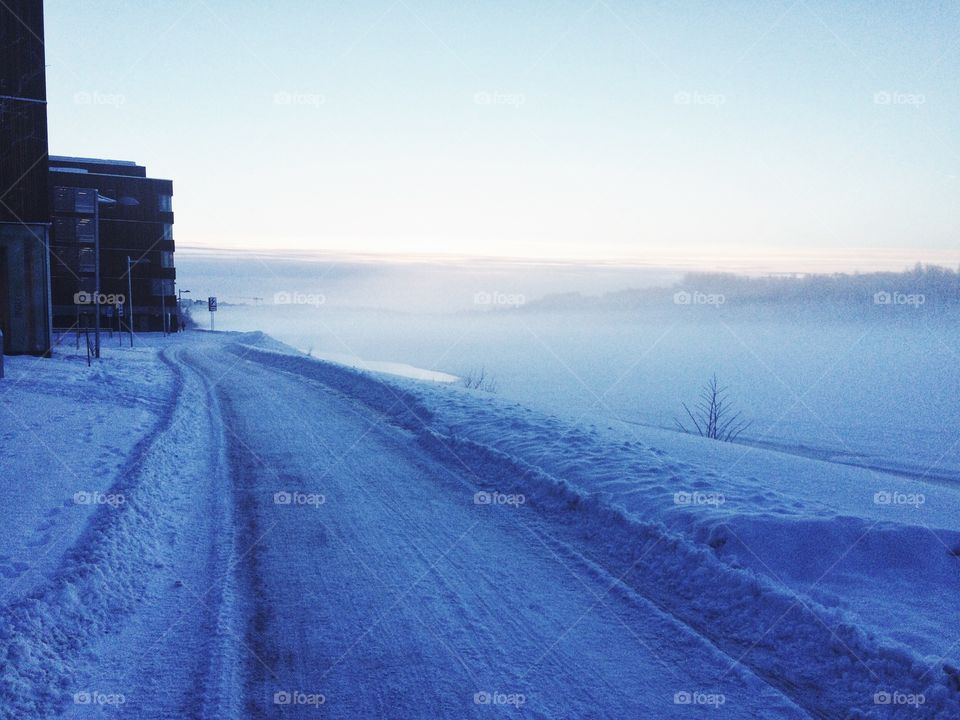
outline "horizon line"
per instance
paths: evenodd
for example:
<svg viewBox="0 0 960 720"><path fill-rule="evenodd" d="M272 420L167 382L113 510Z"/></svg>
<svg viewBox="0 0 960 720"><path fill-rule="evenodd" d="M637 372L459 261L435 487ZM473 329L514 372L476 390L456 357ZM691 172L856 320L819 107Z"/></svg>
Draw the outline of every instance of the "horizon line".
<svg viewBox="0 0 960 720"><path fill-rule="evenodd" d="M684 253L641 256L635 255L555 256L417 252L350 251L332 248L311 249L294 247L267 248L208 244L180 244L176 253L197 256L245 256L249 258L296 261L371 264L417 264L457 266L470 264L556 267L574 267L610 270L660 270L680 272L728 272L750 274L812 274L888 272L903 272L920 265L960 269L960 252L943 250L910 251L905 249L855 248L838 251L790 251L759 253Z"/></svg>

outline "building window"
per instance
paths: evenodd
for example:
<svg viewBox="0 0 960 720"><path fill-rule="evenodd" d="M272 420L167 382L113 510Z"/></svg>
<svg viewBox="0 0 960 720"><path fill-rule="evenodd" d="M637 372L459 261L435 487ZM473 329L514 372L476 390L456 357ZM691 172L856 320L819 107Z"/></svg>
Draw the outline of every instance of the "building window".
<svg viewBox="0 0 960 720"><path fill-rule="evenodd" d="M165 269L170 269L174 268L174 253L167 251L161 251L160 256L161 267Z"/></svg>
<svg viewBox="0 0 960 720"><path fill-rule="evenodd" d="M96 224L92 218L85 218L76 220L76 237L78 242L85 244L94 244L96 240Z"/></svg>
<svg viewBox="0 0 960 720"><path fill-rule="evenodd" d="M154 296L159 296L163 295L167 296L171 296L175 294L175 281L171 279L155 279L151 281L151 294Z"/></svg>
<svg viewBox="0 0 960 720"><path fill-rule="evenodd" d="M172 224L164 224L163 231L162 240L167 241L173 241L173 228Z"/></svg>
<svg viewBox="0 0 960 720"><path fill-rule="evenodd" d="M54 220L54 236L56 241L60 243L68 243L76 240L76 221L72 218L55 217Z"/></svg>
<svg viewBox="0 0 960 720"><path fill-rule="evenodd" d="M173 212L172 201L172 195L160 194L158 197L159 212Z"/></svg>
<svg viewBox="0 0 960 720"><path fill-rule="evenodd" d="M82 273L93 273L96 271L95 252L93 248L82 248L79 253L79 271Z"/></svg>
<svg viewBox="0 0 960 720"><path fill-rule="evenodd" d="M75 190L75 205L74 212L81 214L88 214L92 215L96 212L98 197L97 191L93 189L83 188L79 188Z"/></svg>
<svg viewBox="0 0 960 720"><path fill-rule="evenodd" d="M73 188L55 187L54 192L54 212L60 212L92 215L96 212L97 198L96 190L84 188Z"/></svg>

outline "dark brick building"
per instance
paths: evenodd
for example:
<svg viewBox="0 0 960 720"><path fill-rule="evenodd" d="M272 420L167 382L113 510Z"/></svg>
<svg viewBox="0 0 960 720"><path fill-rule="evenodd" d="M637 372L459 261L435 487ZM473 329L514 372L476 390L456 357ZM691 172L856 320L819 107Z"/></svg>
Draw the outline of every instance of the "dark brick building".
<svg viewBox="0 0 960 720"><path fill-rule="evenodd" d="M42 0L4 0L0 5L0 328L4 336L4 352L46 354L51 349L51 333L48 238L49 225L48 158L43 10Z"/></svg>
<svg viewBox="0 0 960 720"><path fill-rule="evenodd" d="M100 294L107 296L125 296L124 327L129 313L128 287L132 284L134 331L163 331L165 311L168 328L176 322L176 301L173 228L172 181L147 177L146 168L132 162L52 156L50 160L50 188L53 213L52 248L52 285L54 324L68 329L78 322L91 326L95 306L76 303L76 294L94 292L96 263L95 244L99 240ZM113 306L101 306L102 327L118 327L118 310ZM127 257L134 263L128 283Z"/></svg>

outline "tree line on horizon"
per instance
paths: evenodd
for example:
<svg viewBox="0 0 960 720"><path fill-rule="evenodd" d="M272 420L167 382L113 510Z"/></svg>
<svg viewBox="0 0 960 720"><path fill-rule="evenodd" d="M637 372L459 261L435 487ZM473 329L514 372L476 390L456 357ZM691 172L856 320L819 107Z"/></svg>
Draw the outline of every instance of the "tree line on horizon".
<svg viewBox="0 0 960 720"><path fill-rule="evenodd" d="M779 274L775 275L751 276L725 272L690 272L672 286L621 290L597 296L585 296L576 292L550 295L528 304L528 309L628 309L642 306L676 304L677 295L684 293L723 299L723 304L784 304L815 303L846 304L860 306L908 304L899 299L922 297L922 306L960 306L960 271L941 266L917 264L914 268L900 272Z"/></svg>

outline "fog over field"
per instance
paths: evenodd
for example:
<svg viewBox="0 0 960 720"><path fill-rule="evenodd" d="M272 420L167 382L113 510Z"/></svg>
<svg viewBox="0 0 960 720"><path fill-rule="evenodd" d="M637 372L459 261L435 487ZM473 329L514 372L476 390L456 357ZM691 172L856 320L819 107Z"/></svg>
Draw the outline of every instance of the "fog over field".
<svg viewBox="0 0 960 720"><path fill-rule="evenodd" d="M635 424L673 429L710 375L717 375L750 425L738 440L793 453L953 482L960 480L960 452L954 430L958 416L960 340L955 330L960 314L956 273L931 271L818 277L691 274L669 269L483 262L306 262L240 257L226 262L198 257L183 274L183 287L198 287L197 295L220 294L217 330L261 330L312 355L381 370L393 363L460 377L485 372L499 396L575 420L626 427ZM202 328L210 322L205 306L196 305L193 316Z"/></svg>

